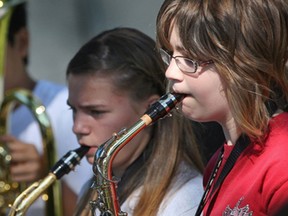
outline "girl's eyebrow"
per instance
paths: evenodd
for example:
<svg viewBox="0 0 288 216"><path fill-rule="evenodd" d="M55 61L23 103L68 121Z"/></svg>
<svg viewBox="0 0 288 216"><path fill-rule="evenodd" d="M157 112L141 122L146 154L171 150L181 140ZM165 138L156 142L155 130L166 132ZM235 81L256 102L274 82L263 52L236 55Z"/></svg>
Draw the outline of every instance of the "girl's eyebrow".
<svg viewBox="0 0 288 216"><path fill-rule="evenodd" d="M84 108L88 109L86 108L91 109L102 109L106 108L105 105L100 105L102 104L99 105L95 104L97 105L93 104L89 105L91 104L81 106L79 107ZM68 106L73 107L70 103L68 99L66 102Z"/></svg>

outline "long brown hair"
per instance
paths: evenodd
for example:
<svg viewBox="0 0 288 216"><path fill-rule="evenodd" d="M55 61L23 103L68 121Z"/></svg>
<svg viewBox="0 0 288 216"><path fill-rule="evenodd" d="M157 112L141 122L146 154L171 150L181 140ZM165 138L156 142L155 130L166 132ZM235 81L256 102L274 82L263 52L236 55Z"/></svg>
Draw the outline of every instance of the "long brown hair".
<svg viewBox="0 0 288 216"><path fill-rule="evenodd" d="M225 91L232 113L239 128L252 139L263 141L268 130L268 122L271 116L269 112L271 107L275 108L284 109L288 98L287 69L284 67L288 57L288 0L221 0L217 1L203 0L166 0L163 4L157 18L157 42L158 46L169 50L171 47L169 40L172 27L176 28L186 53L187 57L197 60L213 60L218 71L226 87Z"/></svg>
<svg viewBox="0 0 288 216"><path fill-rule="evenodd" d="M137 102L145 99L152 95L164 95L166 90L166 81L164 73L164 65L159 55L155 49L156 45L154 41L146 35L135 29L127 28L116 28L102 33L91 40L81 48L70 62L67 71L67 76L71 74L79 76L83 74L91 73L98 76L104 76L113 80L116 89L122 92L126 92L131 99ZM142 186L140 199L132 214L135 216L140 216L147 215L152 216L157 214L160 205L169 188L181 162L183 161L193 169L197 169L199 172L203 172L203 165L193 134L191 122L178 113L174 112L173 116L159 121L151 127L151 138L146 148L142 154L125 172L119 184L119 195L120 203L123 203L133 191Z"/></svg>

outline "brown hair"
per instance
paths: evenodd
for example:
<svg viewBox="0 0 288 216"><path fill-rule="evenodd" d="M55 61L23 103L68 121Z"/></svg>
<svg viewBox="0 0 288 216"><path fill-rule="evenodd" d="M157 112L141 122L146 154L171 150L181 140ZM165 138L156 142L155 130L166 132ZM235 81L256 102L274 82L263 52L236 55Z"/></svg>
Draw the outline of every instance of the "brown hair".
<svg viewBox="0 0 288 216"><path fill-rule="evenodd" d="M145 99L152 95L156 94L160 96L165 94L166 88L163 62L155 49L156 45L152 39L138 30L129 28L116 28L102 33L95 37L81 48L70 62L67 71L67 76L71 74L79 76L89 73L99 76L104 76L113 80L116 88L120 91L126 92L131 99L137 102ZM160 205L169 188L181 162L188 164L192 169L196 168L199 172L203 172L203 165L201 159L195 140L191 122L175 112L172 117L163 119L154 124L151 129L151 138L149 143L139 159L132 164L125 172L119 184L119 195L120 203L123 203L129 196L134 191L141 186L143 186L138 204L133 213L134 216L140 216L147 215L152 216L157 214Z"/></svg>
<svg viewBox="0 0 288 216"><path fill-rule="evenodd" d="M252 139L263 141L268 128L268 122L270 117L269 113L270 107L284 109L287 103L288 95L287 72L285 65L288 55L288 4L286 0L221 0L217 1L203 0L166 0L163 4L159 12L157 19L157 42L158 46L169 50L171 47L169 40L172 28L176 28L179 34L179 37L187 56L196 60L213 60L220 76L227 87L224 90L231 110L236 122L240 129Z"/></svg>

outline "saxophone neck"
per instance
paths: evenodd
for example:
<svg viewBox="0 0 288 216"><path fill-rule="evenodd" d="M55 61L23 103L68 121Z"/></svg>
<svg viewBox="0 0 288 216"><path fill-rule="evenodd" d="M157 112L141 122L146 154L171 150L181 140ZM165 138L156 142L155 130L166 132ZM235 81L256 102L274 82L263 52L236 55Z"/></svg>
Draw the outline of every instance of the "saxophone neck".
<svg viewBox="0 0 288 216"><path fill-rule="evenodd" d="M116 185L118 180L113 177L112 166L113 161L119 151L134 137L147 126L156 121L166 116L184 97L183 95L177 94L168 93L161 97L158 101L151 105L145 113L133 126L128 129L123 129L118 133L114 133L112 137L98 148L94 158L93 171L96 177L96 179L92 186L93 190L97 190L98 196L96 200L91 201L92 205L93 214L96 208L101 212L101 215L122 216L128 215L126 213L121 211L119 203L116 189Z"/></svg>
<svg viewBox="0 0 288 216"><path fill-rule="evenodd" d="M25 214L28 209L33 203L48 187L54 183L57 178L56 177L53 173L49 173L45 178L39 181L34 183L31 185L20 194L15 200L13 204L10 209L9 216L20 216L25 215Z"/></svg>
<svg viewBox="0 0 288 216"><path fill-rule="evenodd" d="M90 147L82 146L78 148L70 151L61 158L52 168L49 174L43 179L39 181L34 183L21 193L15 200L10 210L9 215L10 216L18 215L16 216L24 215L27 210L43 192L47 190L49 186L51 186L56 180L61 178L64 174L68 174L80 161L83 157L88 151Z"/></svg>

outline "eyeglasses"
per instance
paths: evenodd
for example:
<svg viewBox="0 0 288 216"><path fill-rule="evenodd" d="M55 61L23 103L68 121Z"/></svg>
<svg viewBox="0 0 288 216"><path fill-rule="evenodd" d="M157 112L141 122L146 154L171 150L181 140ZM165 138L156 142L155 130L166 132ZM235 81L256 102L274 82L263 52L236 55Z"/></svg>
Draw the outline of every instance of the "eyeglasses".
<svg viewBox="0 0 288 216"><path fill-rule="evenodd" d="M162 59L167 66L169 66L172 59L172 58L175 59L176 64L179 69L183 72L188 73L195 73L197 70L199 66L204 66L210 64L214 63L213 62L212 60L206 61L195 61L185 57L181 56L173 56L166 52L165 50L161 49L160 48L159 52L162 58Z"/></svg>

